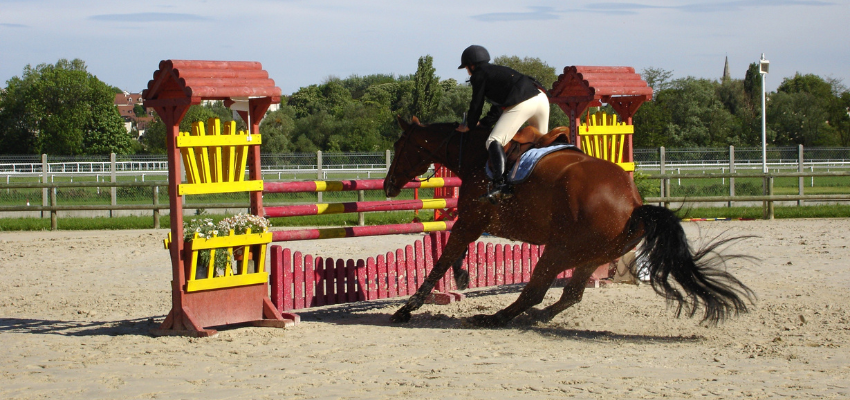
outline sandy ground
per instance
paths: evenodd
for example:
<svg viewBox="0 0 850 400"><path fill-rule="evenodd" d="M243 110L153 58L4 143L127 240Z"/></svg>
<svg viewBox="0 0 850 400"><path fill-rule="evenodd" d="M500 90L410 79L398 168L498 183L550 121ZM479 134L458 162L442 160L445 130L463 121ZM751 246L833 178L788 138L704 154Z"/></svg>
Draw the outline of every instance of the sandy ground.
<svg viewBox="0 0 850 400"><path fill-rule="evenodd" d="M515 398L850 398L850 248L850 220L786 220L685 223L690 238L714 235L728 229L731 233L760 235L735 247L732 251L761 257L759 264L733 263L735 274L754 289L760 298L751 312L717 327L703 327L694 319L677 319L650 287L621 284L587 290L583 302L543 325L521 318L504 329L475 329L464 323L465 316L496 311L516 299L519 286L471 292L466 300L446 306L427 305L406 325L389 324L388 318L400 304L399 300L325 308L302 313L303 323L291 329L241 328L223 330L214 338L152 337L146 333L163 319L170 307L168 255L161 243L166 231L128 231L0 233L0 264L5 272L0 289L0 399L81 398L128 399L145 398L469 398L482 399ZM414 241L412 236L389 237L294 243L291 247L328 256L372 256ZM554 301L561 289L552 288L546 301Z"/></svg>

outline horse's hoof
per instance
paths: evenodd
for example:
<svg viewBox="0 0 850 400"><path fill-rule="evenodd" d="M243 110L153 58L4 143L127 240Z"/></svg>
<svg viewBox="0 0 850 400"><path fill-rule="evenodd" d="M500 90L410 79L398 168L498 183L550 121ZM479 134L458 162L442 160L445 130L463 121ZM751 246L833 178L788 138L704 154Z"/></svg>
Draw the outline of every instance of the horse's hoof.
<svg viewBox="0 0 850 400"><path fill-rule="evenodd" d="M408 322L411 318L411 313L405 310L398 310L391 318L391 322L398 323L404 323Z"/></svg>
<svg viewBox="0 0 850 400"><path fill-rule="evenodd" d="M460 274L455 274L454 277L456 285L459 291L460 290L464 290L468 289L469 283L469 277L468 273L462 273Z"/></svg>
<svg viewBox="0 0 850 400"><path fill-rule="evenodd" d="M469 322L473 325L479 327L485 328L500 327L505 325L505 324L492 315L479 314L469 318Z"/></svg>
<svg viewBox="0 0 850 400"><path fill-rule="evenodd" d="M554 316L548 310L544 309L535 309L531 308L533 309L526 310L525 314L532 320L536 322L547 323L551 321Z"/></svg>

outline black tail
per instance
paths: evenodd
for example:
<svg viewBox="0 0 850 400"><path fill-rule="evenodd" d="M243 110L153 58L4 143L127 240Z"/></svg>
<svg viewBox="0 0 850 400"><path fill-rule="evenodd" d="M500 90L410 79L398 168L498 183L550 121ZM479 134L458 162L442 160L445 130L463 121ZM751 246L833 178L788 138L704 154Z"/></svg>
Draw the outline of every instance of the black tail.
<svg viewBox="0 0 850 400"><path fill-rule="evenodd" d="M669 301L677 303L676 316L679 317L683 312L692 318L701 305L704 309L703 322L713 325L739 313L746 313L755 296L747 286L724 269L726 261L733 258L751 258L753 257L734 255L721 255L718 251L719 247L745 237L719 238L695 252L690 248L679 218L667 208L649 205L644 205L636 208L631 218L631 228L637 230L643 227L643 244L638 251L643 259L640 268L647 268L653 289ZM674 287L669 280L671 275L679 287Z"/></svg>

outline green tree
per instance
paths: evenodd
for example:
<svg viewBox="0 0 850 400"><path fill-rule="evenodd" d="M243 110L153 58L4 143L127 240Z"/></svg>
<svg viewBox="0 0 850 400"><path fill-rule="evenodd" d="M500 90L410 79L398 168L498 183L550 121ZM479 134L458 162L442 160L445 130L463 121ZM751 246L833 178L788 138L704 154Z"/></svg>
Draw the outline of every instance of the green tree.
<svg viewBox="0 0 850 400"><path fill-rule="evenodd" d="M640 71L641 77L647 82L648 86L652 87L655 92L659 92L671 88L671 79L673 75L673 71L670 71L654 67L648 67Z"/></svg>
<svg viewBox="0 0 850 400"><path fill-rule="evenodd" d="M433 58L429 55L419 58L417 70L414 76L413 83L411 114L417 116L424 121L431 121L435 116L435 114L440 104L440 99L443 93L443 89L439 83L439 77L435 75L435 69L433 66Z"/></svg>
<svg viewBox="0 0 850 400"><path fill-rule="evenodd" d="M70 155L87 154L126 154L132 151L132 139L124 128L123 121L113 103L115 90L87 72L85 63L80 59L71 60L61 59L55 64L40 64L35 67L27 65L21 77L14 77L8 81L6 90L0 94L0 152L8 154L35 154L44 153Z"/></svg>
<svg viewBox="0 0 850 400"><path fill-rule="evenodd" d="M141 139L143 145L146 153L153 154L165 154L167 150L166 137L168 129L160 118L156 115L154 122L149 125ZM193 105L187 111L180 123L179 128L179 132L191 132L192 123L200 121L206 123L209 118L221 118L212 108L207 106Z"/></svg>
<svg viewBox="0 0 850 400"><path fill-rule="evenodd" d="M292 134L295 128L294 117L295 119L295 110L289 106L283 106L277 110L268 113L261 122L259 129L263 137L262 151L273 154L291 152L294 148L292 141Z"/></svg>
<svg viewBox="0 0 850 400"><path fill-rule="evenodd" d="M775 93L770 96L767 109L767 124L774 133L773 142L778 145L802 144L807 145L837 145L842 143L840 130L846 113L841 98L842 93L847 91L836 79L830 82L816 75L796 73L794 77L784 79Z"/></svg>

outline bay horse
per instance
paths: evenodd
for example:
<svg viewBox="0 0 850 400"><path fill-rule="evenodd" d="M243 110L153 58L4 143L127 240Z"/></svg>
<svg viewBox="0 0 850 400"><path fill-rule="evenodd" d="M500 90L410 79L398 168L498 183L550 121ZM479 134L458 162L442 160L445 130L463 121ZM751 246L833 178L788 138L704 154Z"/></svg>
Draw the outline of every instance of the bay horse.
<svg viewBox="0 0 850 400"><path fill-rule="evenodd" d="M755 295L748 287L725 270L725 261L731 257L719 254L718 247L738 238L718 238L698 251L692 251L679 218L667 208L643 204L634 182L622 168L611 162L586 155L580 151L562 150L545 156L525 182L515 186L514 196L494 204L477 200L487 192L488 179L485 174L487 129L475 128L465 133L456 132L457 123L423 125L414 117L411 124L398 117L403 132L394 145L395 155L384 182L384 191L388 197L396 197L404 184L427 172L432 163L442 164L461 178L457 219L442 255L417 291L390 319L395 322L407 322L451 266L459 264L469 244L486 232L495 236L546 246L531 276L515 302L492 315L476 315L470 319L471 324L488 327L502 326L525 311L539 321L548 321L567 308L581 301L586 283L596 268L621 256L643 241L639 251L645 257L641 267L647 269L653 290L676 306L675 315L692 317L703 308L702 322L712 326L733 315L746 312ZM541 310L530 309L541 302L558 274L569 269L574 270L558 301ZM455 278L462 290L469 277L464 270L455 272Z"/></svg>

